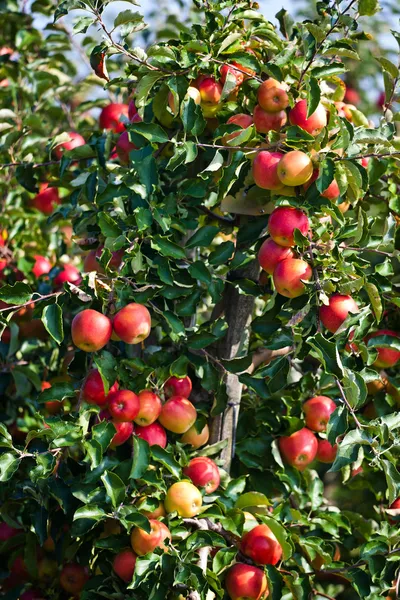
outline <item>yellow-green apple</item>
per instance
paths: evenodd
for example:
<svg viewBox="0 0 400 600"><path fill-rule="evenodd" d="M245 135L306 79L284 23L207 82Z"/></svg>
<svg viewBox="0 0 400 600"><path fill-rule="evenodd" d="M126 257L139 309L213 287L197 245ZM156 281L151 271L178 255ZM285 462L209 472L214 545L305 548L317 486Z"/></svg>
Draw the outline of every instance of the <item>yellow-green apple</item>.
<svg viewBox="0 0 400 600"><path fill-rule="evenodd" d="M134 573L137 556L131 549L124 549L118 553L115 557L113 561L113 570L123 581L127 583L132 581L133 573Z"/></svg>
<svg viewBox="0 0 400 600"><path fill-rule="evenodd" d="M318 448L316 456L317 460L323 463L331 463L335 460L337 452L337 445L331 445L329 441L325 439L318 439Z"/></svg>
<svg viewBox="0 0 400 600"><path fill-rule="evenodd" d="M139 411L137 415L134 419L136 424L142 426L146 426L150 425L156 421L160 414L162 408L162 404L161 400L158 395L153 392L149 390L142 390L138 395L139 402L140 406Z"/></svg>
<svg viewBox="0 0 400 600"><path fill-rule="evenodd" d="M154 445L158 445L165 449L167 442L167 436L165 430L158 422L155 422L145 427L137 426L135 429L135 433L138 437L147 441L150 446Z"/></svg>
<svg viewBox="0 0 400 600"><path fill-rule="evenodd" d="M208 442L210 433L207 423L203 428L200 433L197 430L195 424L191 427L183 434L181 438L181 442L187 444L191 445L194 450L204 445Z"/></svg>
<svg viewBox="0 0 400 600"><path fill-rule="evenodd" d="M348 295L335 294L329 298L329 305L322 305L319 310L319 318L328 331L335 333L343 323L349 314L350 313L355 314L359 312L359 309L357 304L352 297Z"/></svg>
<svg viewBox="0 0 400 600"><path fill-rule="evenodd" d="M75 563L65 564L60 574L60 584L63 590L69 594L74 596L78 596L84 587L88 579L87 569L81 565Z"/></svg>
<svg viewBox="0 0 400 600"><path fill-rule="evenodd" d="M242 538L240 546L240 551L245 555L249 557L253 562L264 565L268 564L275 565L278 563L282 556L282 548L275 535L267 525L262 524L255 527L245 534Z"/></svg>
<svg viewBox="0 0 400 600"><path fill-rule="evenodd" d="M90 309L84 309L75 316L71 325L71 331L73 343L79 348L86 352L94 352L99 350L105 346L109 341L112 333L112 325L109 318L96 310Z"/></svg>
<svg viewBox="0 0 400 600"><path fill-rule="evenodd" d="M121 422L133 422L139 413L140 407L139 397L133 392L129 390L120 389L113 392L108 395L108 409L114 421Z"/></svg>
<svg viewBox="0 0 400 600"><path fill-rule="evenodd" d="M53 211L56 206L60 204L61 201L58 192L58 188L53 187L49 187L48 184L41 184L39 193L31 200L31 205L38 210L46 215L50 215Z"/></svg>
<svg viewBox="0 0 400 600"><path fill-rule="evenodd" d="M127 131L123 131L117 141L116 146L116 151L121 164L128 165L130 160L129 154L132 150L136 150L137 148L134 143L129 140L129 135Z"/></svg>
<svg viewBox="0 0 400 600"><path fill-rule="evenodd" d="M273 113L279 112L286 109L289 105L289 98L287 92L283 89L276 87L271 87L268 89L262 89L262 93L260 93L261 85L258 92L258 102L262 109L268 112Z"/></svg>
<svg viewBox="0 0 400 600"><path fill-rule="evenodd" d="M196 87L190 86L189 86L186 92L185 97L186 98L192 98L195 103L195 104L199 105L201 102L201 96L199 91ZM168 103L171 110L175 115L177 113L177 109L175 105L175 100L174 96L171 91L168 94Z"/></svg>
<svg viewBox="0 0 400 600"><path fill-rule="evenodd" d="M49 273L52 267L51 262L45 257L41 255L34 255L35 262L33 267L32 270L33 275L38 279L41 275Z"/></svg>
<svg viewBox="0 0 400 600"><path fill-rule="evenodd" d="M190 478L194 485L200 487L204 487L207 494L212 493L219 487L220 481L220 477L219 470L215 462L211 458L200 456L192 459L187 466L183 469L183 473Z"/></svg>
<svg viewBox="0 0 400 600"><path fill-rule="evenodd" d="M80 146L85 145L85 139L79 133L75 132L68 132L69 140L65 142L59 144L54 148L54 152L57 158L61 159L64 152L68 151Z"/></svg>
<svg viewBox="0 0 400 600"><path fill-rule="evenodd" d="M308 428L314 431L319 432L326 431L330 416L336 409L336 404L331 398L321 395L320 396L316 396L306 401L303 405L303 411L305 415L305 423Z"/></svg>
<svg viewBox="0 0 400 600"><path fill-rule="evenodd" d="M184 480L173 484L167 491L164 503L165 509L167 513L177 512L182 518L190 518L199 514L202 504L202 496L200 490L189 481Z"/></svg>
<svg viewBox="0 0 400 600"><path fill-rule="evenodd" d="M178 396L182 396L188 398L192 390L192 382L189 376L185 375L187 376L180 378L173 376L169 377L164 386L164 391L167 397Z"/></svg>
<svg viewBox="0 0 400 600"><path fill-rule="evenodd" d="M228 119L227 124L233 124L243 129L250 127L253 123L253 118L249 115L243 113L239 113L232 116ZM240 130L232 133L224 135L222 139L223 144L227 144L230 141L235 139L240 133Z"/></svg>
<svg viewBox="0 0 400 600"><path fill-rule="evenodd" d="M327 114L325 109L322 104L319 104L313 113L307 118L307 111L308 109L306 100L299 100L289 112L289 119L292 125L299 126L313 136L317 136L327 124Z"/></svg>
<svg viewBox="0 0 400 600"><path fill-rule="evenodd" d="M258 260L260 265L263 270L272 275L276 267L279 262L288 258L292 258L295 256L292 248L279 245L272 238L268 238L261 246L258 255Z"/></svg>
<svg viewBox="0 0 400 600"><path fill-rule="evenodd" d="M138 527L134 528L131 534L131 545L133 550L138 556L142 556L150 552L153 552L156 548L167 549L165 542L166 539L171 539L171 534L167 526L160 521L153 519L149 519L150 527L150 534Z"/></svg>
<svg viewBox="0 0 400 600"><path fill-rule="evenodd" d="M294 233L297 228L306 237L310 229L307 215L301 210L293 207L285 206L280 206L273 210L269 218L268 225L268 230L274 242L280 246L291 247L295 245L294 237Z"/></svg>
<svg viewBox="0 0 400 600"><path fill-rule="evenodd" d="M82 279L79 270L72 264L66 264L62 270L57 274L53 281L54 286L57 288L61 288L65 282L69 282L75 285L79 285Z"/></svg>
<svg viewBox="0 0 400 600"><path fill-rule="evenodd" d="M289 436L283 436L278 440L280 453L285 461L290 465L299 470L303 470L315 459L318 448L318 441L313 432L306 428L302 428Z"/></svg>
<svg viewBox="0 0 400 600"><path fill-rule="evenodd" d="M111 103L104 107L101 112L99 118L99 125L101 129L111 130L116 133L120 133L125 130L125 125L121 118L122 117L126 117L128 120L128 105L120 103Z"/></svg>
<svg viewBox="0 0 400 600"><path fill-rule="evenodd" d="M286 186L299 186L304 184L312 177L313 169L313 165L310 157L302 151L297 150L293 150L284 155L277 168L278 176L282 183Z"/></svg>
<svg viewBox="0 0 400 600"><path fill-rule="evenodd" d="M86 378L83 385L82 392L83 399L88 403L97 405L101 407L105 406L109 400L105 393L104 384L101 375L97 369L92 369L89 373ZM119 387L118 382L114 382L114 384L110 387L109 392L110 393L117 391Z"/></svg>
<svg viewBox="0 0 400 600"><path fill-rule="evenodd" d="M143 341L149 336L151 329L151 317L147 308L141 304L135 303L130 303L116 313L113 319L113 329L118 338L128 344L137 344Z"/></svg>
<svg viewBox="0 0 400 600"><path fill-rule="evenodd" d="M385 347L378 347L374 349L377 350L378 354L374 364L375 368L388 368L392 367L396 365L400 358L400 351L393 349ZM367 341L372 338L385 335L393 337L398 338L400 337L399 333L392 330L384 329L375 332L369 335L366 339Z"/></svg>
<svg viewBox="0 0 400 600"><path fill-rule="evenodd" d="M302 295L306 291L306 287L303 281L310 281L312 274L312 270L309 264L301 259L289 258L278 262L273 274L273 279L275 287L278 293L289 298L295 298Z"/></svg>
<svg viewBox="0 0 400 600"><path fill-rule="evenodd" d="M159 418L160 423L168 430L180 434L185 433L195 423L197 416L197 411L191 402L186 398L182 396L173 396L168 400L166 401L162 408Z"/></svg>
<svg viewBox="0 0 400 600"><path fill-rule="evenodd" d="M116 429L116 432L110 443L110 447L113 448L117 447L123 444L130 439L134 431L134 427L132 422L111 421Z"/></svg>
<svg viewBox="0 0 400 600"><path fill-rule="evenodd" d="M260 105L256 105L254 109L253 118L255 127L258 133L267 133L270 131L278 131L286 124L287 120L287 116L285 111L281 111L273 113L270 113L262 109Z"/></svg>
<svg viewBox="0 0 400 600"><path fill-rule="evenodd" d="M279 179L277 170L281 159L284 155L278 152L260 151L257 154L253 162L252 171L254 181L259 188L270 190L279 190L284 187L280 179Z"/></svg>
<svg viewBox="0 0 400 600"><path fill-rule="evenodd" d="M259 568L252 565L240 563L235 563L228 571L225 580L225 584L226 590L231 600L264 600L269 594L267 580L264 571Z"/></svg>

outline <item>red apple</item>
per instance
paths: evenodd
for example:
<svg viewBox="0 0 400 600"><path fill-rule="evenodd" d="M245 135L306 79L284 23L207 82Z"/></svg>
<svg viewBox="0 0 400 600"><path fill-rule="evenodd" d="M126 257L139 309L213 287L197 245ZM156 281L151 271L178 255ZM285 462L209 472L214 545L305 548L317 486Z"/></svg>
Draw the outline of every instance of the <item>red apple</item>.
<svg viewBox="0 0 400 600"><path fill-rule="evenodd" d="M167 397L176 396L182 396L188 399L192 390L192 383L191 379L187 376L180 378L172 376L164 383L164 391Z"/></svg>
<svg viewBox="0 0 400 600"><path fill-rule="evenodd" d="M289 98L287 92L280 88L272 87L267 90L264 89L262 94L258 93L258 102L262 109L268 112L273 113L279 112L286 109L289 105Z"/></svg>
<svg viewBox="0 0 400 600"><path fill-rule="evenodd" d="M105 272L101 264L97 260L98 257L101 257L103 250L104 246L100 246L95 250L91 250L86 256L84 260L84 272L89 272L94 271L101 274L105 273ZM108 267L114 269L112 270L117 270L121 264L124 254L124 250L122 249L117 251L111 252L112 256L108 265Z"/></svg>
<svg viewBox="0 0 400 600"><path fill-rule="evenodd" d="M108 396L105 395L104 383L98 370L94 368L87 376L84 382L82 392L82 396L85 401L90 404L94 404L102 407L106 405L108 401ZM109 393L112 393L118 390L119 386L116 381L109 389Z"/></svg>
<svg viewBox="0 0 400 600"><path fill-rule="evenodd" d="M248 564L236 563L228 570L225 580L225 584L226 590L231 600L263 600L268 597L269 593L266 577L264 571L257 567Z"/></svg>
<svg viewBox="0 0 400 600"><path fill-rule="evenodd" d="M177 512L180 517L187 518L191 518L199 514L202 504L202 496L199 489L189 481L180 481L173 484L167 491L164 504L167 513Z"/></svg>
<svg viewBox="0 0 400 600"><path fill-rule="evenodd" d="M335 460L337 452L337 445L332 446L328 440L324 439L318 439L318 448L317 452L316 457L320 462L330 464Z"/></svg>
<svg viewBox="0 0 400 600"><path fill-rule="evenodd" d="M232 116L228 119L227 124L233 124L245 129L249 127L253 124L253 118L249 115L243 113L239 113ZM234 140L240 133L240 131L237 131L230 134L226 134L222 139L223 144L227 144L230 140Z"/></svg>
<svg viewBox="0 0 400 600"><path fill-rule="evenodd" d="M195 486L204 487L207 494L212 493L219 487L220 479L219 469L214 461L207 457L198 456L192 459L187 466L183 469L183 473L191 479Z"/></svg>
<svg viewBox="0 0 400 600"><path fill-rule="evenodd" d="M75 596L79 596L84 586L88 579L87 569L80 565L76 563L71 563L65 565L62 570L60 576L60 584L63 590L71 595Z"/></svg>
<svg viewBox="0 0 400 600"><path fill-rule="evenodd" d="M111 130L116 133L121 133L125 128L125 124L122 122L121 117L125 117L128 118L128 105L119 103L111 103L103 108L100 114L99 121L99 125L101 129Z"/></svg>
<svg viewBox="0 0 400 600"><path fill-rule="evenodd" d="M154 519L150 519L150 523L151 531L148 533L136 526L132 531L131 536L131 545L134 551L138 556L142 556L150 552L153 552L156 548L167 549L165 542L166 539L171 539L171 534L167 526L160 521Z"/></svg>
<svg viewBox="0 0 400 600"><path fill-rule="evenodd" d="M38 210L46 215L50 215L53 211L55 207L61 203L61 201L59 197L58 188L48 187L48 184L41 184L39 193L31 200L31 205Z"/></svg>
<svg viewBox="0 0 400 600"><path fill-rule="evenodd" d="M269 79L263 82L258 89L257 96L258 102L261 107L266 111L270 111L269 107L263 105L268 103L268 99L270 99L270 95L271 91L283 91L286 93L288 90L288 86L284 83L279 82L273 78L269 78Z"/></svg>
<svg viewBox="0 0 400 600"><path fill-rule="evenodd" d="M138 113L136 105L134 99L131 99L128 106L128 117L130 122L138 122L142 121L142 120Z"/></svg>
<svg viewBox="0 0 400 600"><path fill-rule="evenodd" d="M113 570L123 581L127 583L132 581L133 574L135 569L136 560L137 558L136 554L129 549L126 549L119 552L115 557L113 563Z"/></svg>
<svg viewBox="0 0 400 600"><path fill-rule="evenodd" d="M253 115L254 123L257 132L262 133L267 133L270 131L278 131L286 124L287 120L287 116L285 111L281 111L273 113L269 113L262 109L260 105L256 105Z"/></svg>
<svg viewBox="0 0 400 600"><path fill-rule="evenodd" d="M273 274L273 279L275 287L278 293L289 298L295 298L302 295L306 291L306 287L303 282L306 281L310 281L312 277L312 268L302 259L289 258L279 262L276 267Z"/></svg>
<svg viewBox="0 0 400 600"><path fill-rule="evenodd" d="M252 172L254 181L259 188L270 190L280 190L284 186L279 178L277 170L280 161L284 155L278 152L261 151L257 153L252 166Z"/></svg>
<svg viewBox="0 0 400 600"><path fill-rule="evenodd" d="M201 101L204 103L215 104L219 104L223 87L220 83L216 81L214 77L210 75L205 75L198 78L196 87L198 88L201 96Z"/></svg>
<svg viewBox="0 0 400 600"><path fill-rule="evenodd" d="M165 430L158 422L155 422L145 427L137 426L135 430L135 434L140 438L148 442L150 446L154 445L158 445L165 449L167 442L167 436Z"/></svg>
<svg viewBox="0 0 400 600"><path fill-rule="evenodd" d="M49 260L45 257L41 255L34 255L35 262L33 267L32 270L33 275L38 279L41 275L46 274L51 270L52 266Z"/></svg>
<svg viewBox="0 0 400 600"><path fill-rule="evenodd" d="M335 333L343 323L349 314L350 313L355 314L359 312L359 309L357 304L351 296L338 294L335 294L329 298L329 305L322 305L319 310L319 318L328 331Z"/></svg>
<svg viewBox="0 0 400 600"><path fill-rule="evenodd" d="M72 340L77 347L86 352L94 352L104 347L110 340L112 331L112 327L110 319L98 311L91 309L84 309L75 316L72 322L71 328Z"/></svg>
<svg viewBox="0 0 400 600"><path fill-rule="evenodd" d="M242 537L240 548L241 552L250 558L253 562L264 565L268 564L275 565L278 563L282 556L282 548L276 537L268 526L264 524L260 524L253 528Z"/></svg>
<svg viewBox="0 0 400 600"><path fill-rule="evenodd" d="M279 447L281 455L288 464L299 470L303 470L315 459L318 448L318 442L316 437L313 432L306 428L302 428L289 436L282 436L279 440Z"/></svg>
<svg viewBox="0 0 400 600"><path fill-rule="evenodd" d="M133 391L120 389L109 394L107 399L108 401L108 409L114 421L121 422L131 422L136 418L139 413L140 408L140 404L138 396Z"/></svg>
<svg viewBox="0 0 400 600"><path fill-rule="evenodd" d="M185 433L195 423L197 416L197 411L191 402L186 398L182 396L172 396L163 406L159 418L160 423L168 430L178 434Z"/></svg>
<svg viewBox="0 0 400 600"><path fill-rule="evenodd" d="M71 283L75 285L79 285L82 280L81 275L78 269L72 264L66 264L62 270L57 274L53 281L55 287L60 288L67 282Z"/></svg>
<svg viewBox="0 0 400 600"><path fill-rule="evenodd" d="M17 535L23 531L21 530L13 527L9 525L5 522L1 522L0 525L0 542L3 542Z"/></svg>
<svg viewBox="0 0 400 600"><path fill-rule="evenodd" d="M181 442L192 446L193 449L196 449L204 445L208 442L210 433L208 425L206 424L200 433L198 433L195 424L190 428L183 434L181 438Z"/></svg>
<svg viewBox="0 0 400 600"><path fill-rule="evenodd" d="M50 415L54 415L59 413L60 412L61 412L63 406L62 402L56 401L47 401L49 402L45 402L45 407L47 411ZM44 391L45 389L49 389L52 387L51 383L47 381L43 381L41 385L41 390Z"/></svg>
<svg viewBox="0 0 400 600"><path fill-rule="evenodd" d="M365 168L367 168L369 163L370 159L369 157L363 157L361 160L361 165Z"/></svg>
<svg viewBox="0 0 400 600"><path fill-rule="evenodd" d="M269 218L268 225L268 230L274 242L280 246L291 247L295 245L294 237L294 233L297 228L306 237L310 229L307 215L302 210L287 206L280 206L273 210Z"/></svg>
<svg viewBox="0 0 400 600"><path fill-rule="evenodd" d="M68 151L80 146L85 145L85 140L79 133L75 132L68 132L69 137L69 141L60 143L54 148L54 152L57 158L61 159L64 152Z"/></svg>
<svg viewBox="0 0 400 600"><path fill-rule="evenodd" d="M377 358L374 363L375 367L380 369L392 367L396 365L400 358L400 351L393 349L385 347L379 347L374 349L377 350L378 354ZM367 337L367 341L372 338L385 335L394 337L399 339L400 335L397 332L390 330L385 329L374 332Z"/></svg>
<svg viewBox="0 0 400 600"><path fill-rule="evenodd" d="M151 317L147 308L141 304L135 303L130 303L116 313L113 319L113 329L118 338L128 344L137 344L143 341L149 336L151 329Z"/></svg>
<svg viewBox="0 0 400 600"><path fill-rule="evenodd" d="M285 186L299 186L304 184L312 177L313 171L313 165L309 156L303 152L298 150L293 150L284 155L277 168L278 177Z"/></svg>
<svg viewBox="0 0 400 600"><path fill-rule="evenodd" d="M121 164L128 165L130 161L129 152L138 148L129 140L129 135L127 131L121 132L121 134L117 142L116 147L116 151L121 163Z"/></svg>
<svg viewBox="0 0 400 600"><path fill-rule="evenodd" d="M162 409L162 403L160 398L156 394L149 390L144 390L139 393L138 397L140 405L140 408L138 413L134 420L136 424L142 426L146 426L150 425L156 421L160 414Z"/></svg>
<svg viewBox="0 0 400 600"><path fill-rule="evenodd" d="M316 396L306 401L303 405L303 411L305 414L305 423L308 428L314 431L321 432L326 431L327 426L330 416L336 410L336 405L334 401L328 397L320 395L322 396Z"/></svg>
<svg viewBox="0 0 400 600"><path fill-rule="evenodd" d="M343 100L346 103L352 104L357 106L360 102L361 100L360 95L356 89L349 87L347 87Z"/></svg>
<svg viewBox="0 0 400 600"><path fill-rule="evenodd" d="M327 114L325 109L322 104L319 104L316 109L308 119L307 116L307 100L300 100L295 104L294 108L289 111L289 119L292 125L297 125L312 135L317 136L327 124Z"/></svg>
<svg viewBox="0 0 400 600"><path fill-rule="evenodd" d="M134 432L134 427L132 422L124 422L112 421L114 426L116 430L116 434L114 436L110 444L110 447L113 448L117 447L125 443L131 437Z"/></svg>
<svg viewBox="0 0 400 600"><path fill-rule="evenodd" d="M260 248L258 255L258 260L260 265L263 270L272 275L276 267L279 262L288 258L292 258L295 256L292 248L278 245L272 238L265 240Z"/></svg>

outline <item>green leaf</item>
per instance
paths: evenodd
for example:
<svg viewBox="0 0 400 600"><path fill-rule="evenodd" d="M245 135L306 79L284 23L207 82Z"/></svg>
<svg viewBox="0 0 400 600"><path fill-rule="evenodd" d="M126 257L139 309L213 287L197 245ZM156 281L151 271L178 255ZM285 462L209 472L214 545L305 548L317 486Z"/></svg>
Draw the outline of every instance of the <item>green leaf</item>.
<svg viewBox="0 0 400 600"><path fill-rule="evenodd" d="M28 303L31 299L32 295L32 291L30 287L26 283L18 282L13 285L7 284L1 287L0 292L0 299L8 304L13 305L20 305Z"/></svg>
<svg viewBox="0 0 400 600"><path fill-rule="evenodd" d="M190 274L194 279L202 282L208 285L211 283L211 274L202 261L196 261L190 265L188 270Z"/></svg>
<svg viewBox="0 0 400 600"><path fill-rule="evenodd" d="M385 459L381 461L382 466L386 479L388 494L388 499L389 505L393 503L400 495L400 474L392 463Z"/></svg>
<svg viewBox="0 0 400 600"><path fill-rule="evenodd" d="M370 348L379 348L384 347L389 348L400 351L400 338L395 336L388 335L380 335L372 337L368 340L367 345Z"/></svg>
<svg viewBox="0 0 400 600"><path fill-rule="evenodd" d="M343 367L337 347L334 343L327 340L322 334L318 333L313 337L308 338L307 342L313 349L311 353L320 360L326 372L336 375L340 380L344 375Z"/></svg>
<svg viewBox="0 0 400 600"><path fill-rule="evenodd" d="M320 67L314 67L311 72L312 76L317 79L322 79L331 77L335 75L339 75L344 73L348 70L343 63L339 62L333 62Z"/></svg>
<svg viewBox="0 0 400 600"><path fill-rule="evenodd" d="M189 239L186 244L187 248L201 247L205 247L210 245L215 236L220 232L220 228L216 226L203 226L198 229Z"/></svg>
<svg viewBox="0 0 400 600"><path fill-rule="evenodd" d="M97 220L102 233L106 237L110 237L115 238L119 236L121 232L120 228L115 220L108 214L104 212L100 212L98 215Z"/></svg>
<svg viewBox="0 0 400 600"><path fill-rule="evenodd" d="M0 455L0 482L8 481L12 477L19 467L20 461L19 457L16 455L8 452Z"/></svg>
<svg viewBox="0 0 400 600"><path fill-rule="evenodd" d="M169 141L169 138L160 125L153 123L137 122L139 123L133 123L129 125L129 131L138 134L146 139L152 143L164 143Z"/></svg>
<svg viewBox="0 0 400 600"><path fill-rule="evenodd" d="M114 508L116 508L122 503L125 498L126 492L125 486L123 482L118 475L112 472L107 471L100 477L106 489L107 496L109 497Z"/></svg>
<svg viewBox="0 0 400 600"><path fill-rule="evenodd" d="M90 504L84 506L77 509L74 514L73 520L82 519L92 519L98 521L106 518L106 514L103 509L98 506Z"/></svg>
<svg viewBox="0 0 400 600"><path fill-rule="evenodd" d="M307 119L314 113L318 106L320 101L321 93L319 85L315 78L311 77L308 84L307 89Z"/></svg>
<svg viewBox="0 0 400 600"><path fill-rule="evenodd" d="M335 172L335 164L333 160L329 158L325 158L327 159L323 160L320 166L318 178L316 182L316 186L318 191L322 194L328 187L332 182L334 178Z"/></svg>
<svg viewBox="0 0 400 600"><path fill-rule="evenodd" d="M131 479L140 479L145 472L148 468L150 463L150 447L148 443L144 440L134 435L133 438L133 458L131 471L129 477Z"/></svg>
<svg viewBox="0 0 400 600"><path fill-rule="evenodd" d="M38 398L38 403L44 403L50 401L62 401L68 398L75 398L75 391L73 387L70 383L64 382L56 382L58 383L53 383L51 387L42 391Z"/></svg>
<svg viewBox="0 0 400 600"><path fill-rule="evenodd" d="M61 344L64 338L63 319L63 315L61 307L57 304L52 304L44 307L42 314L42 321L47 331L58 344Z"/></svg>
<svg viewBox="0 0 400 600"><path fill-rule="evenodd" d="M174 458L172 454L167 450L158 445L154 445L150 447L151 458L157 462L161 463L174 477L179 478L181 474L181 470L178 462Z"/></svg>
<svg viewBox="0 0 400 600"><path fill-rule="evenodd" d="M128 9L123 11L119 12L114 21L114 28L127 23L142 23L143 19L142 15L138 12L134 12Z"/></svg>
<svg viewBox="0 0 400 600"><path fill-rule="evenodd" d="M186 255L183 249L179 246L166 238L156 235L151 241L151 247L156 250L160 252L163 256L167 256L176 259L186 259Z"/></svg>
<svg viewBox="0 0 400 600"><path fill-rule="evenodd" d="M237 552L236 548L221 548L215 555L213 559L212 568L213 572L217 574L217 575L227 568L232 565L235 559Z"/></svg>
<svg viewBox="0 0 400 600"><path fill-rule="evenodd" d="M362 16L372 16L376 13L381 10L378 0L359 0L358 7L359 15Z"/></svg>
<svg viewBox="0 0 400 600"><path fill-rule="evenodd" d="M226 370L232 373L242 373L247 370L252 363L252 355L250 354L243 357L230 360L223 360L221 361Z"/></svg>
<svg viewBox="0 0 400 600"><path fill-rule="evenodd" d="M369 297L374 314L377 323L379 323L381 319L383 311L382 301L378 289L374 284L370 282L365 282L365 288Z"/></svg>

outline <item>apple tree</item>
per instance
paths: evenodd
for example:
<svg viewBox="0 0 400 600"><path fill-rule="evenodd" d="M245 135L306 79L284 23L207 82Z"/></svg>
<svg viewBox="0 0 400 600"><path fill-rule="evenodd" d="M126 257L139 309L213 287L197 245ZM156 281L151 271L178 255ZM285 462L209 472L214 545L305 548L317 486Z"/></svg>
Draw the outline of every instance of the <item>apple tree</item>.
<svg viewBox="0 0 400 600"><path fill-rule="evenodd" d="M316 18L297 22L282 8L273 26L250 0L217 2L194 0L187 19L165 18L165 27L152 32L138 10L128 7L114 15L112 2L34 0L32 7L7 0L0 13L3 38L0 50L0 302L1 343L0 506L1 593L8 600L127 598L210 600L398 598L400 555L400 474L397 468L400 435L399 196L400 185L398 119L394 109L400 78L399 64L373 43L385 93L380 113L369 114L345 85L372 43L370 22L380 14L379 0L316 1Z"/></svg>

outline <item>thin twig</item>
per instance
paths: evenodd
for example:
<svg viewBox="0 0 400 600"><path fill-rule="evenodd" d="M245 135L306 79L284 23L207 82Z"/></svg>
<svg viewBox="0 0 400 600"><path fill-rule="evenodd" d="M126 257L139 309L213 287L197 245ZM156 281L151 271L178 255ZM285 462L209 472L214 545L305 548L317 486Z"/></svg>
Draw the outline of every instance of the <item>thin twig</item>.
<svg viewBox="0 0 400 600"><path fill-rule="evenodd" d="M18 310L22 308L49 298L56 297L64 293L64 289L63 291L56 292L45 295L43 295L38 298L29 300L29 301L23 304L17 305L11 305L5 308L0 309L0 313L6 312L7 311Z"/></svg>

